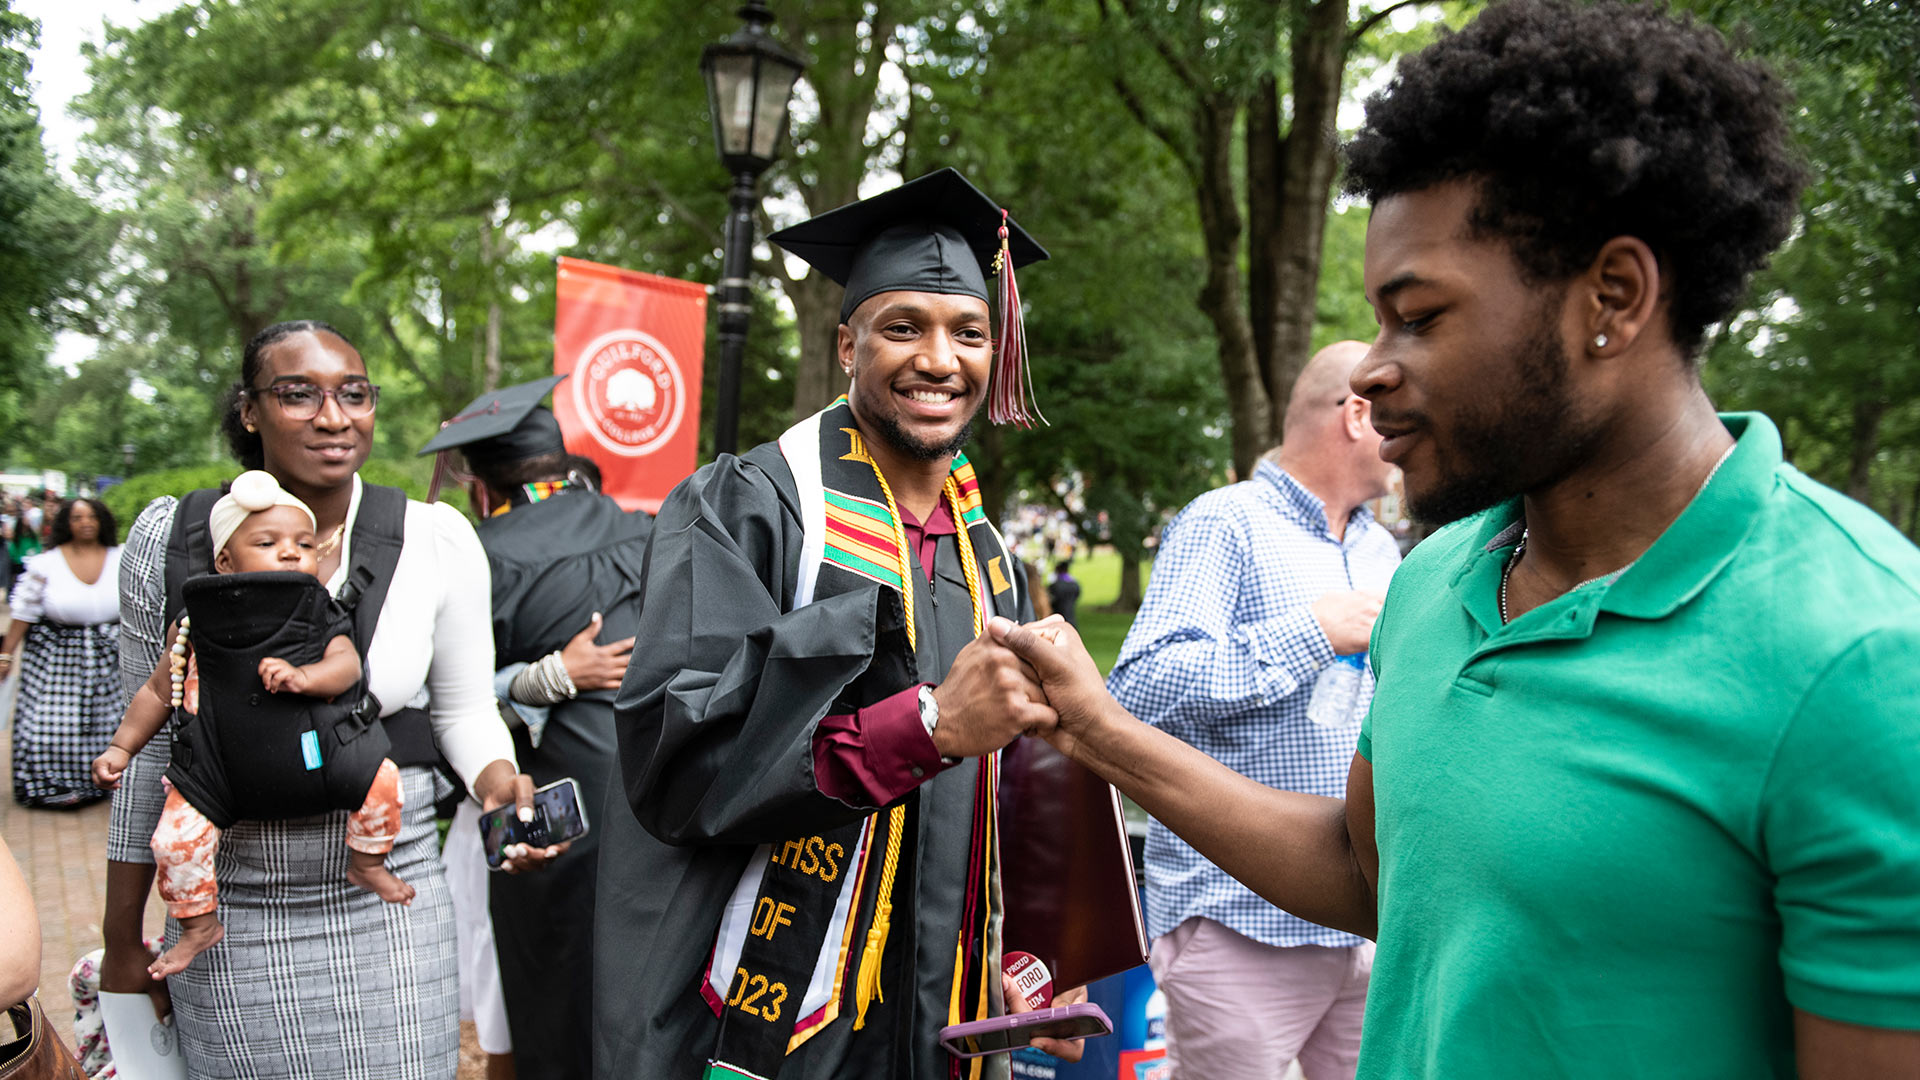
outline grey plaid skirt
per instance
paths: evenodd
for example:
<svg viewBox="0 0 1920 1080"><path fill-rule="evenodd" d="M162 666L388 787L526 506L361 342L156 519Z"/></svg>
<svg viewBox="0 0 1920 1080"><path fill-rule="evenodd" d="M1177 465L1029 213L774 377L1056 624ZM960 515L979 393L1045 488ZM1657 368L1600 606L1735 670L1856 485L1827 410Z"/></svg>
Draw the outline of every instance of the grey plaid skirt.
<svg viewBox="0 0 1920 1080"><path fill-rule="evenodd" d="M288 1078L292 1080L452 1080L458 1068L459 1029L455 925L440 858L434 811L435 779L428 768L402 769L405 806L402 830L387 865L418 891L411 906L391 905L347 882L346 811L292 821L240 822L223 834L216 866L224 939L169 981L181 1044L193 1078ZM168 943L177 935L177 924L168 921Z"/></svg>
<svg viewBox="0 0 1920 1080"><path fill-rule="evenodd" d="M107 795L91 780L91 762L106 749L121 717L117 634L118 624L74 625L43 621L29 626L17 665L20 680L12 737L13 797L24 806L69 807L93 802Z"/></svg>

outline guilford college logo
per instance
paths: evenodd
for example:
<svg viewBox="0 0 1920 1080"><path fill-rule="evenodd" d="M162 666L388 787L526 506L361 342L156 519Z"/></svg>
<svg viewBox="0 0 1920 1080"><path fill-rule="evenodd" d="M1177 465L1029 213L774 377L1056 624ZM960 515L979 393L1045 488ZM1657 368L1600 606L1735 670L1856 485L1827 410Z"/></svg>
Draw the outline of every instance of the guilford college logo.
<svg viewBox="0 0 1920 1080"><path fill-rule="evenodd" d="M669 350L651 335L639 330L617 329L596 337L578 355L571 380L575 407L592 437L610 453L627 457L642 457L664 446L680 428L686 404L685 384L679 365Z"/></svg>

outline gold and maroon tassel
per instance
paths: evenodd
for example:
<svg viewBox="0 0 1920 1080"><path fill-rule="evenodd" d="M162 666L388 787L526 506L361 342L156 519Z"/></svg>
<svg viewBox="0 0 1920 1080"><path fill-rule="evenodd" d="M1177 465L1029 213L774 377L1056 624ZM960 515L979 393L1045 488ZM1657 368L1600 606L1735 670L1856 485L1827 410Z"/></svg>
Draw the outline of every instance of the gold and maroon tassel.
<svg viewBox="0 0 1920 1080"><path fill-rule="evenodd" d="M993 263L998 285L1000 332L995 351L995 360L989 388L988 417L993 424L1011 423L1023 428L1032 429L1034 419L1050 425L1033 399L1031 370L1028 361L1021 304L1009 244L1008 211L1001 209L1002 221L998 230L999 248Z"/></svg>

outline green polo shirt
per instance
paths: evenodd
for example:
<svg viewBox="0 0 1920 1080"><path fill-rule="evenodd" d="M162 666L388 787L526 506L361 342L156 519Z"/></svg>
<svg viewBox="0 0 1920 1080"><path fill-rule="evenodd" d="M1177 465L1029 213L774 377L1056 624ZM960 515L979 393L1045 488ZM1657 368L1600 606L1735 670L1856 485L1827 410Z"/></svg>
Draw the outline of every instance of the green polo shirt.
<svg viewBox="0 0 1920 1080"><path fill-rule="evenodd" d="M1358 748L1372 762L1379 855L1379 933L1359 1073L1369 1078L1594 1077L1793 1077L1792 1008L1859 1025L1920 1030L1920 552L1873 513L1783 464L1778 432L1763 415L1723 416L1739 444L1714 478L1640 560L1614 578L1577 589L1502 626L1498 613L1499 576L1519 534L1517 501L1454 524L1418 546L1395 576L1373 639L1378 688Z"/></svg>

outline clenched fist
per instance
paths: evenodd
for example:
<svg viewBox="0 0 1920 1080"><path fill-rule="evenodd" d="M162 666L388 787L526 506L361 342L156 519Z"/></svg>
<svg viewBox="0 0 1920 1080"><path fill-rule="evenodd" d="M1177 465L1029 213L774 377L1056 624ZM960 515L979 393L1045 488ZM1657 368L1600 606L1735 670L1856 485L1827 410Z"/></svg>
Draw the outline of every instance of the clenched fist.
<svg viewBox="0 0 1920 1080"><path fill-rule="evenodd" d="M1025 734L1038 734L1051 728L1056 718L1033 674L1015 654L983 635L962 648L944 681L933 692L940 714L932 736L936 749L945 757L976 757L1000 749Z"/></svg>
<svg viewBox="0 0 1920 1080"><path fill-rule="evenodd" d="M1350 655L1368 651L1370 636L1384 599L1383 594L1365 591L1327 593L1311 604L1311 611L1337 655Z"/></svg>

